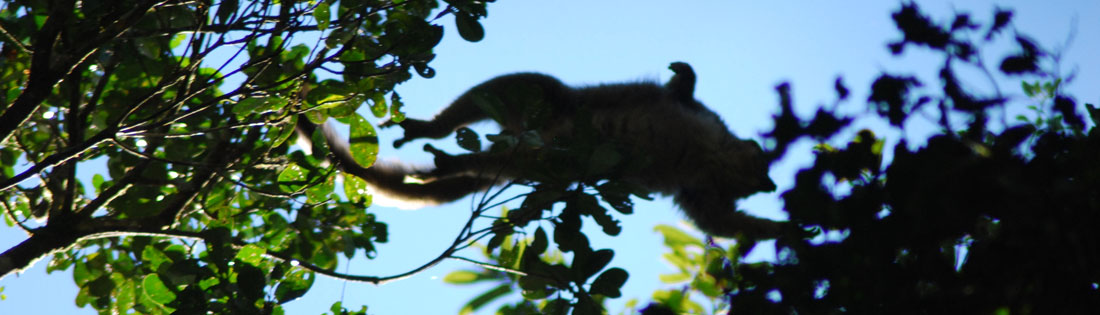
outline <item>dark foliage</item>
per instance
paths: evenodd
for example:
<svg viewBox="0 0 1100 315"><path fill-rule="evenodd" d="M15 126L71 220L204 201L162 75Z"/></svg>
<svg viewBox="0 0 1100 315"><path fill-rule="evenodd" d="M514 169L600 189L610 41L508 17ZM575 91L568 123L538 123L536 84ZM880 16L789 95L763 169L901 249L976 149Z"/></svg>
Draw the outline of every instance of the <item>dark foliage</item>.
<svg viewBox="0 0 1100 315"><path fill-rule="evenodd" d="M969 92L952 71L952 63L973 62L968 55L959 54L956 47L979 47L958 35L980 28L966 15L958 15L948 32L923 15L915 4L906 4L893 16L905 39L889 46L896 53L909 43L926 47L946 57L940 76L941 93L921 93L917 78L884 74L873 83L869 101L876 114L899 127L922 103L939 102L940 116L954 115L971 121L962 132L953 132L947 118L940 120L945 133L933 136L917 150L910 150L906 139L894 147L893 161L884 166L872 133L863 130L846 148L820 150L813 166L798 172L795 187L782 194L791 222L810 232L840 231L843 236L824 241L808 239L795 232L778 240L779 260L776 264L739 265L727 277L741 281L727 290L733 313L819 314L838 313L869 314L941 314L948 313L1077 314L1094 312L1100 305L1100 233L1096 228L1100 215L1100 132L1086 128L1100 121L1098 111L1088 106L1091 122L1080 115L1075 100L1051 87L1051 106L1057 115L1048 122L1031 122L999 131L987 130L986 110L1004 106L1008 100L1000 96L979 96ZM782 153L785 144L802 137L826 138L836 132L821 134L802 127L789 111L788 85L779 88L782 111L770 136ZM1005 59L1000 68L1005 75L1040 74L1041 50L1024 36L1015 37L1022 51ZM998 10L985 38L989 40L1010 23L1011 11ZM835 193L840 186L849 187L850 191Z"/></svg>

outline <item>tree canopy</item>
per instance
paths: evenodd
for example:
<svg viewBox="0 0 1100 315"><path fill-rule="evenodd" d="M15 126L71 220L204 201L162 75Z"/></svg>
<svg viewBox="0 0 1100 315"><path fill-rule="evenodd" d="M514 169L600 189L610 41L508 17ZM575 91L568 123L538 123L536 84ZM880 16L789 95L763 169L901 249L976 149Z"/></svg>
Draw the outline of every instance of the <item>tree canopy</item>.
<svg viewBox="0 0 1100 315"><path fill-rule="evenodd" d="M432 51L443 36L437 18L454 18L461 38L475 42L486 36L478 20L488 15L485 1L67 1L8 1L0 16L4 40L0 50L0 142L0 207L9 226L27 231L28 239L0 254L0 278L46 258L49 270L72 270L79 290L75 303L103 312L283 314L281 305L307 293L318 275L378 284L398 280L424 270L462 250L481 250L487 261L470 261L471 269L451 273L445 281L460 284L491 282L498 284L465 305L468 312L505 299L499 313L602 313L607 298L617 298L629 275L621 266L609 266L615 249L597 249L580 227L589 218L613 237L621 228L613 215L631 213L634 199L648 194L606 175L615 167L636 167L612 148L580 137L559 147L553 163L530 165L532 174L577 174L564 182L534 175L513 185L531 186L519 208L501 209L502 196L480 200L453 245L434 259L395 275L352 275L335 272L339 256L374 255L376 244L387 242L387 224L371 210L365 182L326 163L324 143L315 132L311 154L290 148L297 119L323 123L328 117L350 126L350 148L358 164L373 164L379 143L374 128L357 110L365 106L374 117L403 120L402 101L392 87L414 76L433 77ZM899 130L914 116L933 115L941 130L914 150L906 139L889 149L873 130L860 130L853 139L839 139L855 119L824 106L809 120L794 114L790 83L777 86L778 112L764 142L772 161L783 159L792 143L806 138L816 142L814 164L798 173L794 187L781 194L790 220L777 243L777 262L742 263L755 241L750 235L730 242L697 239L671 226L658 226L677 272L661 278L681 287L659 291L637 308L646 314L729 311L733 313L1082 313L1100 306L1100 237L1095 230L1100 205L1100 135L1100 110L1079 103L1061 87L1073 78L1057 71L1059 52L1047 50L1019 32L1009 33L1013 12L999 9L983 20L960 13L945 24L927 16L914 4L904 4L892 15L902 37L886 47L896 54L917 48L942 57L938 83L885 72L871 84L868 100L853 100L842 78L835 81L836 102L867 102L865 117L880 119ZM1033 112L1009 122L994 115L1017 102L999 89L993 94L974 93L958 72L961 67L980 69L985 76L1018 78ZM1003 37L1014 37L1015 50L997 61L983 60L983 51ZM523 134L486 137L497 151L530 143ZM83 162L106 160L106 172L88 180L75 175ZM482 137L466 129L457 134L460 147L480 151ZM366 313L366 307L349 310L335 300L332 313Z"/></svg>

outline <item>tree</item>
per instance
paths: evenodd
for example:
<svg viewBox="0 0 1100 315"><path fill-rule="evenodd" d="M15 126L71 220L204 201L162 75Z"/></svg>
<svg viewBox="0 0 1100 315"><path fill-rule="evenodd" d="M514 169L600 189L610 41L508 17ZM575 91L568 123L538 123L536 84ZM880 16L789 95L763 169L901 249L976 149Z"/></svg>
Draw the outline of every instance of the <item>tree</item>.
<svg viewBox="0 0 1100 315"><path fill-rule="evenodd" d="M467 247L482 247L491 263L469 261L485 268L452 273L450 282L496 281L499 285L467 304L470 311L517 290L525 297L500 309L503 313L599 313L606 298L618 296L627 272L608 266L613 249L594 249L579 228L582 217L592 217L606 234L616 235L618 225L607 208L630 213L630 194L645 195L625 184L594 175L574 184L549 180L513 183L533 186L521 206L493 217L498 200L482 200L452 247L424 265L395 276L358 276L335 273L337 254L372 253L374 244L387 241L386 226L370 212L362 182L347 176L338 194L335 167L324 164L322 155L288 149L295 120L333 117L352 126L352 148L360 164L370 164L377 149L372 126L354 111L365 102L376 116L401 119L400 98L390 89L412 75L431 76L431 49L439 40L440 28L431 24L435 1L354 2L139 2L39 2L11 4L0 18L6 37L2 50L6 107L0 117L3 210L8 221L31 234L28 240L0 255L5 276L53 252L50 270L71 269L81 290L76 302L102 311L272 313L310 288L316 274L377 284L423 270ZM752 245L747 238L734 243L696 239L669 227L659 227L681 272L664 278L669 281L690 279L683 288L657 292L646 313L699 310L699 296L713 304L709 310L788 313L934 311L964 307L986 312L1082 311L1096 304L1095 238L1088 226L1096 221L1096 136L1070 96L1061 94L1062 75L1041 65L1057 56L1018 36L1019 50L999 64L1002 74L1041 80L1023 85L1037 112L1009 128L997 128L989 114L1010 101L1005 95L974 95L954 72L960 65L988 70L977 52L990 39L1003 37L1012 13L999 10L985 27L960 13L949 27L934 23L910 3L894 14L904 39L889 47L898 52L918 46L944 55L940 89L922 90L919 79L886 73L872 85L871 113L901 129L910 117L931 111L941 117L943 132L916 151L901 143L889 160L875 132L861 132L850 141L836 139L851 120L824 108L810 121L794 116L788 84L778 86L781 110L769 139L775 160L785 155L787 146L802 137L821 141L815 165L801 172L795 188L783 194L792 223L778 242L780 261L745 265L739 259ZM532 166L532 172L571 172L580 164L600 174L621 166L615 149L586 141L582 133L574 143L560 144L553 163ZM464 39L476 41L483 33L476 20L486 15L483 2L446 1ZM74 175L79 162L105 158L110 174L93 178L89 191ZM497 136L493 145L503 149L527 144L522 136ZM459 141L468 149L481 148L465 131ZM848 89L837 80L838 103L847 99ZM553 227L524 233L536 221ZM475 226L477 217L493 220L488 226ZM336 302L333 313L351 313Z"/></svg>
<svg viewBox="0 0 1100 315"><path fill-rule="evenodd" d="M0 278L51 255L49 270L73 269L76 283L81 289L76 303L107 311L154 313L211 311L218 313L280 313L280 304L299 297L309 289L316 273L333 275L337 254L372 253L375 243L387 241L386 225L365 209L371 203L360 181L345 180L343 195L335 194L333 166L322 166L323 152L313 156L287 151L296 119L322 121L330 116L352 125L354 158L369 166L377 150L373 129L355 110L366 102L375 115L400 118L401 98L391 91L394 85L409 79L412 72L431 78L432 49L442 37L442 28L430 21L453 14L464 38L476 42L484 33L476 20L486 15L484 1L449 1L439 15L430 16L438 1L202 1L9 1L0 16L4 34L0 126L2 178L0 182L0 200L6 222L27 231L29 238L0 254ZM108 174L96 175L86 187L74 174L83 161L106 160ZM354 280L380 283L396 277L348 277Z"/></svg>

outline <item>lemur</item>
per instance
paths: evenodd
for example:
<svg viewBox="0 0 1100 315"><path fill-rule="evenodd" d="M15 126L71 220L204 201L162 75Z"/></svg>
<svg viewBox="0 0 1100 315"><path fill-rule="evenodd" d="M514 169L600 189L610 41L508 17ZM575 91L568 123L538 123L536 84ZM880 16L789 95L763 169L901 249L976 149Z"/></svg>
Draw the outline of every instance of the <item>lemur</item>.
<svg viewBox="0 0 1100 315"><path fill-rule="evenodd" d="M442 138L467 125L492 118L496 120L503 133L517 134L533 129L546 141L570 135L579 124L590 124L600 141L615 141L627 153L646 158L652 163L646 167L620 174L621 179L653 192L672 197L683 211L700 229L713 236L734 237L740 232L758 238L777 236L781 222L750 216L736 210L735 201L759 192L775 191L776 186L768 176L768 161L757 141L740 139L731 133L720 117L694 98L695 73L688 63L674 62L669 67L675 74L665 85L649 82L624 83L571 87L551 76L537 73L521 73L502 75L471 88L430 120L406 119L400 123L386 122L381 127L400 125L404 130L404 136L394 142L395 148L418 138ZM334 158L343 171L363 179L371 186L373 192L390 198L429 204L447 203L511 180L525 178L524 170L508 160L530 156L514 152L477 152L451 156L429 145L424 148L435 155L435 169L419 170L397 163L380 163L368 168L358 165L351 157L345 144L330 130L323 128ZM528 121L533 107L545 109L538 123ZM316 128L305 119L299 119L299 130L308 134ZM408 176L420 177L421 183L406 182ZM492 112L485 110L490 103L494 104ZM586 121L575 121L582 116Z"/></svg>

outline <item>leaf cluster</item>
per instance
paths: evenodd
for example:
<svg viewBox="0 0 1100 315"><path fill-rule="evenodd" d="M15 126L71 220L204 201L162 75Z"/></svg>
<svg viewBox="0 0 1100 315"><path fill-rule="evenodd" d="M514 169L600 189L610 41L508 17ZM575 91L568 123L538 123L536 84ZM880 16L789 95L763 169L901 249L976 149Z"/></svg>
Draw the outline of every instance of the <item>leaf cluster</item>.
<svg viewBox="0 0 1100 315"><path fill-rule="evenodd" d="M860 131L845 147L817 146L815 164L796 173L795 186L781 195L791 222L809 234L791 233L777 239L778 262L766 264L739 264L722 276L733 281L727 296L730 313L1073 313L1088 312L1100 303L1100 292L1095 288L1100 276L1090 267L1100 263L1094 226L1098 222L1097 193L1100 189L1100 170L1094 162L1100 155L1100 134L1092 127L1100 123L1100 112L1087 104L1088 117L1080 115L1078 103L1058 87L1065 81L1053 70L1044 70L1043 65L1056 65L1056 55L1043 50L1021 34L1013 38L1020 51L1004 57L997 70L1005 77L1025 76L1046 82L1022 83L1038 119L1019 119L1016 125L994 128L990 112L1003 110L1012 100L999 92L989 95L973 92L956 73L956 67L976 67L992 79L994 75L981 59L980 48L994 42L1011 24L1011 11L995 10L991 24L983 27L961 12L948 27L922 14L916 4L905 3L893 16L904 38L888 46L897 55L910 46L922 47L944 57L937 84L926 84L916 77L885 73L872 83L868 112L902 130L913 117L936 116L941 132L926 139L904 139L892 148L892 160L883 161L884 141L869 130ZM781 111L770 140L781 153L787 144L801 138L828 139L847 126L845 122L823 134L809 130L818 121L844 121L823 110L810 122L803 122L790 111L789 85L779 87ZM847 93L838 80L838 93L842 100ZM915 150L909 141L923 141Z"/></svg>
<svg viewBox="0 0 1100 315"><path fill-rule="evenodd" d="M364 165L373 164L378 143L373 127L355 111L365 103L375 116L400 119L401 98L391 89L413 75L432 77L432 50L442 37L443 27L432 22L448 14L460 15L465 34L485 15L485 2L455 0L433 17L438 1L235 1L52 1L4 1L0 19L4 33L0 69L0 208L7 224L25 230L29 239L1 254L0 277L19 271L52 254L49 271L72 269L80 290L75 302L102 312L264 314L282 314L282 304L302 296L312 285L317 273L333 276L339 255L375 257L375 244L387 242L387 225L365 209L371 203L363 181L346 177L339 193L336 167L324 162L327 150L291 151L290 142L298 118L319 122L331 117L352 125L350 149L355 160ZM105 169L88 180L76 173L88 169ZM381 277L361 277L352 280L379 282ZM333 313L350 313L337 303Z"/></svg>

